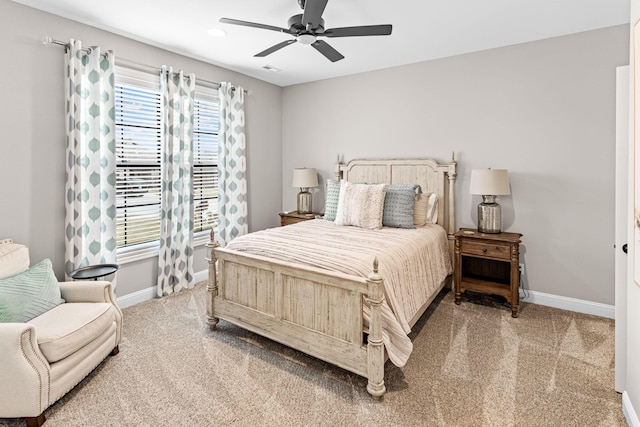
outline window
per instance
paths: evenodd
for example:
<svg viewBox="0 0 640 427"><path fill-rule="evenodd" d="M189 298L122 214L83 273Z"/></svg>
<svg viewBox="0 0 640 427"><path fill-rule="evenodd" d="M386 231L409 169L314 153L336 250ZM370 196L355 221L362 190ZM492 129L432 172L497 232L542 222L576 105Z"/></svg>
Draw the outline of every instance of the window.
<svg viewBox="0 0 640 427"><path fill-rule="evenodd" d="M116 79L115 88L116 116L116 201L117 247L121 248L143 243L151 242L159 238L160 226L160 155L162 123L161 98L158 88L159 79L137 80L130 75L127 79Z"/></svg>
<svg viewBox="0 0 640 427"><path fill-rule="evenodd" d="M217 196L218 190L218 134L220 125L219 118L219 103L217 97L217 92L211 89L197 88L195 96L194 112L193 150L194 154L193 189L194 217L194 240L198 243L204 243L209 240L209 233L205 230L210 230L214 224L217 224L218 212Z"/></svg>
<svg viewBox="0 0 640 427"><path fill-rule="evenodd" d="M160 226L160 186L162 123L162 100L159 88L159 76L116 66L115 92L116 112L116 214L118 258L121 262L157 255ZM208 241L208 231L217 220L217 149L219 125L217 90L197 86L194 105L194 121L193 144L194 158L193 181L194 217L194 243L200 244Z"/></svg>

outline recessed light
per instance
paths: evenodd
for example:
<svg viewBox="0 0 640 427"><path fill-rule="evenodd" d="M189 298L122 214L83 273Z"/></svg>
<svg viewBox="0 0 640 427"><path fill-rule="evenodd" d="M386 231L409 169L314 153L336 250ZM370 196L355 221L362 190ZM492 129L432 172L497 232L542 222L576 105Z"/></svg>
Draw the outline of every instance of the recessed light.
<svg viewBox="0 0 640 427"><path fill-rule="evenodd" d="M216 28L211 28L207 31L209 35L216 37L223 37L227 34L226 33L224 30Z"/></svg>

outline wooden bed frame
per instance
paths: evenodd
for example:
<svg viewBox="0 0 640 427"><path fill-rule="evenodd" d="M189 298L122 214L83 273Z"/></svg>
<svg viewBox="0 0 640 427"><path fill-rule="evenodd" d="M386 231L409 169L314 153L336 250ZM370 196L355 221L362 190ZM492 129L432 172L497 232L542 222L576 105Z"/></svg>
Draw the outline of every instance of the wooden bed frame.
<svg viewBox="0 0 640 427"><path fill-rule="evenodd" d="M365 278L224 249L215 242L212 230L212 239L207 245L210 251L207 291L207 323L214 330L219 318L367 378L367 391L377 399L385 393L384 366L387 357L383 344L381 324L381 306L383 299L383 279L378 273L378 260L373 260L372 273ZM336 178L356 182L400 184L420 184L424 192L435 192L439 195L438 212L438 223L444 227L448 235L450 253L453 259L453 244L455 228L455 203L454 182L456 178L456 164L452 155L450 163L440 164L430 159L376 159L354 160L345 165L338 161L336 165ZM366 297L370 306L369 336L365 345L363 338L363 302ZM442 288L450 279L449 275L409 323L413 326Z"/></svg>

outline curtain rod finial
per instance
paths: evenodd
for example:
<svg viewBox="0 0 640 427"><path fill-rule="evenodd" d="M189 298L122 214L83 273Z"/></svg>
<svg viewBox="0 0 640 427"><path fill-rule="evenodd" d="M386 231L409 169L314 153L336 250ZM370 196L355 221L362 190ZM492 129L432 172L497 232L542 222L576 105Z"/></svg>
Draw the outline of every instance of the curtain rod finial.
<svg viewBox="0 0 640 427"><path fill-rule="evenodd" d="M47 35L46 35L42 37L42 43L46 45L51 44L53 41L52 37Z"/></svg>

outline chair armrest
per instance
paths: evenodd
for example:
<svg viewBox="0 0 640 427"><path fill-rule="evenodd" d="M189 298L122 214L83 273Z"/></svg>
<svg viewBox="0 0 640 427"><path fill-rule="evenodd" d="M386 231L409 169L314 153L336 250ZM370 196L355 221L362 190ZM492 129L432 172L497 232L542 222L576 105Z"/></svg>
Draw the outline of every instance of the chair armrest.
<svg viewBox="0 0 640 427"><path fill-rule="evenodd" d="M122 327L122 312L117 303L111 282L105 281L71 281L67 282L59 282L61 296L67 303L96 302L104 302L111 303L114 307L116 312L117 332L117 337L116 344L121 343Z"/></svg>
<svg viewBox="0 0 640 427"><path fill-rule="evenodd" d="M62 298L67 302L112 302L115 306L115 297L111 282L105 281L71 281L67 282L59 282L61 294Z"/></svg>
<svg viewBox="0 0 640 427"><path fill-rule="evenodd" d="M27 323L0 323L0 397L0 418L30 417L40 415L49 405L50 373L49 363L38 347L35 327Z"/></svg>

